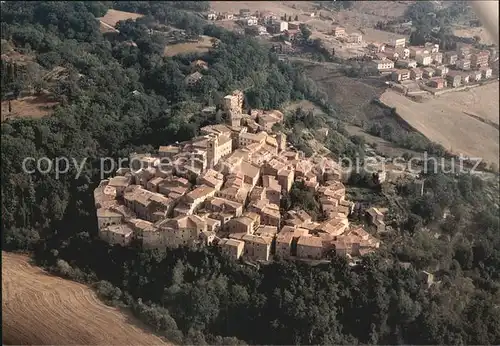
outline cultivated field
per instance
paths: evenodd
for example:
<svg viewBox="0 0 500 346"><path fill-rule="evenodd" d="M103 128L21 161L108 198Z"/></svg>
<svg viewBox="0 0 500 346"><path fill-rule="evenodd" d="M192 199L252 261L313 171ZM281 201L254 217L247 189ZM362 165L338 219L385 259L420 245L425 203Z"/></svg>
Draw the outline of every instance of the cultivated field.
<svg viewBox="0 0 500 346"><path fill-rule="evenodd" d="M354 1L353 4L352 9L354 12L358 12L368 14L379 17L382 19L389 19L398 17L403 16L408 6L415 1Z"/></svg>
<svg viewBox="0 0 500 346"><path fill-rule="evenodd" d="M237 14L242 9L248 9L252 12L259 11L259 12L268 11L280 16L285 14L293 16L301 14L302 12L299 8L309 7L311 5L306 1L303 2L299 1L290 2L278 1L210 1L210 6L213 11L222 13L227 12ZM294 4L296 8L293 8Z"/></svg>
<svg viewBox="0 0 500 346"><path fill-rule="evenodd" d="M442 145L448 150L456 154L460 153L472 157L482 157L486 162L499 164L499 130L493 126L464 113L465 112L482 117L498 124L499 105L498 100L498 83L494 83L463 92L449 93L422 103L416 103L402 95L391 91L386 91L381 97L381 101L392 107L396 107L396 111L403 119L429 139Z"/></svg>
<svg viewBox="0 0 500 346"><path fill-rule="evenodd" d="M158 345L166 343L143 328L138 324L131 324L136 320L114 308L108 307L98 300L94 292L87 286L50 275L39 268L30 265L26 256L2 252L2 321L3 343L8 344L105 345Z"/></svg>
<svg viewBox="0 0 500 346"><path fill-rule="evenodd" d="M212 48L212 43L211 41L212 37L202 35L199 41L195 42L189 42L177 43L172 45L168 45L165 47L164 54L166 56L174 56L178 54L193 53L198 52L196 53L201 53L208 52L209 49Z"/></svg>
<svg viewBox="0 0 500 346"><path fill-rule="evenodd" d="M114 28L117 23L122 20L132 19L134 20L143 16L142 14L127 12L111 9L109 9L107 13L103 17L99 18L100 21Z"/></svg>
<svg viewBox="0 0 500 346"><path fill-rule="evenodd" d="M52 109L59 103L55 102L46 95L41 95L37 96L28 96L16 99L11 101L11 106L12 112L9 113L8 101L1 101L1 109L2 121L11 118L21 117L40 118L49 114L52 113Z"/></svg>
<svg viewBox="0 0 500 346"><path fill-rule="evenodd" d="M475 36L479 36L481 40L480 41L481 43L488 44L495 44L494 40L488 32L484 27L458 27L453 29L454 36L455 35L460 37L464 37L471 38Z"/></svg>

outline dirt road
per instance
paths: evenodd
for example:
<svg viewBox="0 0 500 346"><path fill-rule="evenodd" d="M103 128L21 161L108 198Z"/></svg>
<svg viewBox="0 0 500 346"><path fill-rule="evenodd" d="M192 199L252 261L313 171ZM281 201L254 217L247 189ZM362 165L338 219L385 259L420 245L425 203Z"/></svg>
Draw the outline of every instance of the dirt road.
<svg viewBox="0 0 500 346"><path fill-rule="evenodd" d="M165 345L166 343L152 334L132 317L102 303L91 289L84 285L50 275L39 268L30 265L28 257L21 255L2 252L2 327L4 344L13 344L98 345Z"/></svg>

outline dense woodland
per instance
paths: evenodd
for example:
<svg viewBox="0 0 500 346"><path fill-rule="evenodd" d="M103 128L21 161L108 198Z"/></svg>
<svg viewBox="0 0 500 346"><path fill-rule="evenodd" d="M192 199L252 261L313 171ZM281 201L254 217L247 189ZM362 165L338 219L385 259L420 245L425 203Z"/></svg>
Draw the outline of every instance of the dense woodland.
<svg viewBox="0 0 500 346"><path fill-rule="evenodd" d="M420 197L408 184L400 183L395 193L404 198L404 211L393 211L399 217L387 222L398 231L397 240L387 243L379 254L364 257L360 265L351 268L345 259L332 255L331 263L312 266L302 263L279 261L257 267L229 261L214 248L184 248L162 252L110 246L96 239L97 225L92 192L99 181L99 157L125 157L132 151L149 151L160 145L188 139L197 133L200 126L219 120L201 117L198 112L204 105L217 104L219 98L235 88L243 88L247 94L246 107L278 108L290 100L308 99L324 107L326 116L320 119L300 110L287 115L286 129L301 146L303 129L330 128L329 146L336 155L361 151L362 143L348 138L335 118L335 106L326 103L324 95L296 67L283 63L252 39L236 35L207 24L195 13L207 9L207 2L9 2L2 4L1 19L2 39L23 54L32 56L40 68L47 71L61 65L69 71L68 77L50 87L61 102L52 116L40 119L15 119L4 122L1 129L2 239L4 249L12 251L31 251L38 263L66 277L95 285L100 296L111 304L125 305L160 334L176 343L199 344L387 344L392 343L433 344L500 344L500 248L498 194L488 183L470 175L451 176L441 173L427 175L425 194ZM193 35L206 34L218 39L209 53L201 56L194 54L165 58L163 37L146 30L152 22L180 27ZM58 179L52 174L24 174L21 166L23 157L87 157L84 173L76 180L74 167ZM119 22L120 35L101 35L96 17L102 16L109 7L143 13L147 16L136 22ZM182 81L189 72L189 62L202 57L211 67L196 90L186 89ZM17 72L2 80L2 97L19 89L34 87L35 81ZM316 210L315 197L305 193L298 186L293 189L286 203ZM428 288L420 283L419 272L424 269L434 272L439 283ZM441 236L437 238L425 228L437 230ZM442 218L444 210L449 210L449 216ZM127 44L132 39L138 46Z"/></svg>
<svg viewBox="0 0 500 346"><path fill-rule="evenodd" d="M455 49L458 42L480 45L480 37L478 36L472 39L460 38L454 35L452 29L453 25L458 24L474 26L478 26L479 22L467 1L451 1L443 6L437 6L431 1L420 1L412 4L407 8L404 18L412 21L412 30L409 39L410 43L414 45L420 45L426 42L434 42L439 44L442 50L450 50Z"/></svg>

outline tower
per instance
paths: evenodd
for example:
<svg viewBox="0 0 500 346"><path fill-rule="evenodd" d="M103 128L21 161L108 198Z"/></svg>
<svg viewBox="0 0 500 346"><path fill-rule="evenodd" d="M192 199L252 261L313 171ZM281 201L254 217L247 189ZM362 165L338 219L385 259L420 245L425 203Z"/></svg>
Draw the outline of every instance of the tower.
<svg viewBox="0 0 500 346"><path fill-rule="evenodd" d="M243 92L239 91L233 91L232 95L228 95L224 97L223 102L223 106L227 121L230 126L237 127L241 127L241 120L243 117L242 113L243 99Z"/></svg>
<svg viewBox="0 0 500 346"><path fill-rule="evenodd" d="M277 136L276 134L276 138L278 145L278 152L280 152L286 149L286 136L284 133L280 132L278 132Z"/></svg>
<svg viewBox="0 0 500 346"><path fill-rule="evenodd" d="M209 135L207 141L207 164L208 168L212 168L217 164L219 159L218 150L218 136L214 135Z"/></svg>

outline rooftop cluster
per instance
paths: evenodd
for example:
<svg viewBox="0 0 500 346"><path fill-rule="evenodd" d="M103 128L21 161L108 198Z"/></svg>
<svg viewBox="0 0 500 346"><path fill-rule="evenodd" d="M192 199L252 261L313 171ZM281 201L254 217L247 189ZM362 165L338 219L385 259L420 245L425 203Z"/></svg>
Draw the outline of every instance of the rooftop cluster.
<svg viewBox="0 0 500 346"><path fill-rule="evenodd" d="M224 98L222 105L227 123L202 127L200 136L175 145L161 146L156 154L131 154L129 168L119 168L114 178L103 180L94 192L100 237L107 242L124 246L135 240L145 248L161 248L197 244L220 246L223 252L236 259L242 256L248 259L268 261L272 256L320 259L332 250L344 255L357 256L378 248L380 242L362 228L350 225L347 219L355 204L345 199L345 186L341 183L342 171L338 163L328 158L305 158L303 153L286 144L286 134L272 132L273 125L283 122L284 115L279 111L253 110L243 114L243 92L236 91ZM282 197L290 192L295 181L300 183L303 189L315 192L324 218L319 222L304 210L284 210L279 207Z"/></svg>

